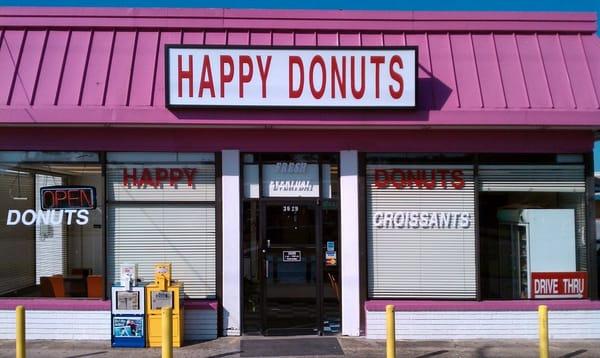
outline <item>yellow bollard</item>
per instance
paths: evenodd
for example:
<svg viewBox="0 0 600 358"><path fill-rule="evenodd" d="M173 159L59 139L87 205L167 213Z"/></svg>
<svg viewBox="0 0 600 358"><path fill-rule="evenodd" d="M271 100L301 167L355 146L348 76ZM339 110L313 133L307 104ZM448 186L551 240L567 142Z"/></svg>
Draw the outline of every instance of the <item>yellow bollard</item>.
<svg viewBox="0 0 600 358"><path fill-rule="evenodd" d="M162 309L161 313L162 333L162 358L172 358L173 354L173 337L172 314L172 309L166 307Z"/></svg>
<svg viewBox="0 0 600 358"><path fill-rule="evenodd" d="M25 345L25 311L24 306L20 305L16 307L16 336L15 334L16 342L16 358L26 358Z"/></svg>
<svg viewBox="0 0 600 358"><path fill-rule="evenodd" d="M549 346L548 323L548 309L546 305L541 305L538 307L539 329L539 358L549 358Z"/></svg>
<svg viewBox="0 0 600 358"><path fill-rule="evenodd" d="M386 358L396 358L395 335L395 322L394 305L387 305L386 308L387 335L386 350Z"/></svg>

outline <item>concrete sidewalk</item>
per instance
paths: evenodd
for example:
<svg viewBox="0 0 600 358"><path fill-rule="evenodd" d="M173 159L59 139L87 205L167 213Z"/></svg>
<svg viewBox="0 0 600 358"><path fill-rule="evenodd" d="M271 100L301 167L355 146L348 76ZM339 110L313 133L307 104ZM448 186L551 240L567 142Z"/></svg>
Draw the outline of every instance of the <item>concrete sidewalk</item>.
<svg viewBox="0 0 600 358"><path fill-rule="evenodd" d="M537 342L529 340L480 340L476 341L397 341L397 357L443 358L452 357L497 357L501 358L518 357L538 357ZM160 349L119 349L111 348L109 342L105 341L27 341L27 358L41 357L46 358L59 357L63 358L144 357L160 357ZM241 340L261 340L268 347L278 338L246 337L228 337L206 342L189 343L184 347L175 350L174 357L208 357L217 358L250 357L249 353L241 350ZM567 358L600 357L600 342L589 340L578 340L576 341L557 341L551 342L551 357L558 357ZM346 357L376 357L380 358L385 356L385 342L358 338L339 337L338 341ZM15 357L14 341L0 340L0 357ZM277 356L294 357L284 354L268 356ZM339 355L318 357L339 357Z"/></svg>

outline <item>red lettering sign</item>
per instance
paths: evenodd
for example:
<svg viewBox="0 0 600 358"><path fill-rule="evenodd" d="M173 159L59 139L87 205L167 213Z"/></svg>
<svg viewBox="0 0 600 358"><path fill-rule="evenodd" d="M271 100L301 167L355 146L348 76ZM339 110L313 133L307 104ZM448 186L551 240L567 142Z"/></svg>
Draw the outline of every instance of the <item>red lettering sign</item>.
<svg viewBox="0 0 600 358"><path fill-rule="evenodd" d="M462 170L458 169L374 169L374 183L376 189L384 189L389 187L393 187L397 189L425 189L432 190L437 188L446 189L463 189L465 185L464 174Z"/></svg>
<svg viewBox="0 0 600 358"><path fill-rule="evenodd" d="M176 186L182 179L186 179L186 184L190 187L194 185L194 178L197 170L194 168L159 168L145 168L141 169L133 168L123 168L123 173L122 180L123 186L129 187L130 186L139 187L137 188L151 186L157 188L162 186L168 183L169 186Z"/></svg>
<svg viewBox="0 0 600 358"><path fill-rule="evenodd" d="M531 297L539 299L558 298L588 298L587 276L587 272L533 272L531 280Z"/></svg>
<svg viewBox="0 0 600 358"><path fill-rule="evenodd" d="M40 189L41 201L41 210L66 209L95 209L97 205L95 188L90 186L52 186L50 187L44 187Z"/></svg>
<svg viewBox="0 0 600 358"><path fill-rule="evenodd" d="M179 46L167 46L167 106L258 106L337 107L391 107L416 108L417 53L414 47L347 49L298 48L293 50L274 48L267 49L231 48L187 48Z"/></svg>

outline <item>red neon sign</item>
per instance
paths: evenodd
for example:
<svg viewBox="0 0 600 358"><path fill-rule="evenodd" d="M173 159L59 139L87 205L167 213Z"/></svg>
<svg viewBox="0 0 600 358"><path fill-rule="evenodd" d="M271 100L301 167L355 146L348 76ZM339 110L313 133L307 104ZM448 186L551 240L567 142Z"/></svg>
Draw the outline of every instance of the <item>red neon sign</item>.
<svg viewBox="0 0 600 358"><path fill-rule="evenodd" d="M90 186L52 186L50 187L44 187L40 189L41 199L41 210L66 209L95 209L97 206L95 188Z"/></svg>

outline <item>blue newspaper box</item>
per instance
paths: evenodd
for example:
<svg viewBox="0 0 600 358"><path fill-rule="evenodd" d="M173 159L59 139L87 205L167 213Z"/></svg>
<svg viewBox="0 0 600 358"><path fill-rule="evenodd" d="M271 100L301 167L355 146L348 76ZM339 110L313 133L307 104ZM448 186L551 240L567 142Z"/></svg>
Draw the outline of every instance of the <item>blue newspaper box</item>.
<svg viewBox="0 0 600 358"><path fill-rule="evenodd" d="M112 287L111 331L111 341L112 347L145 347L146 343L145 310L144 306L145 300L145 289L143 286L127 287L116 285Z"/></svg>

